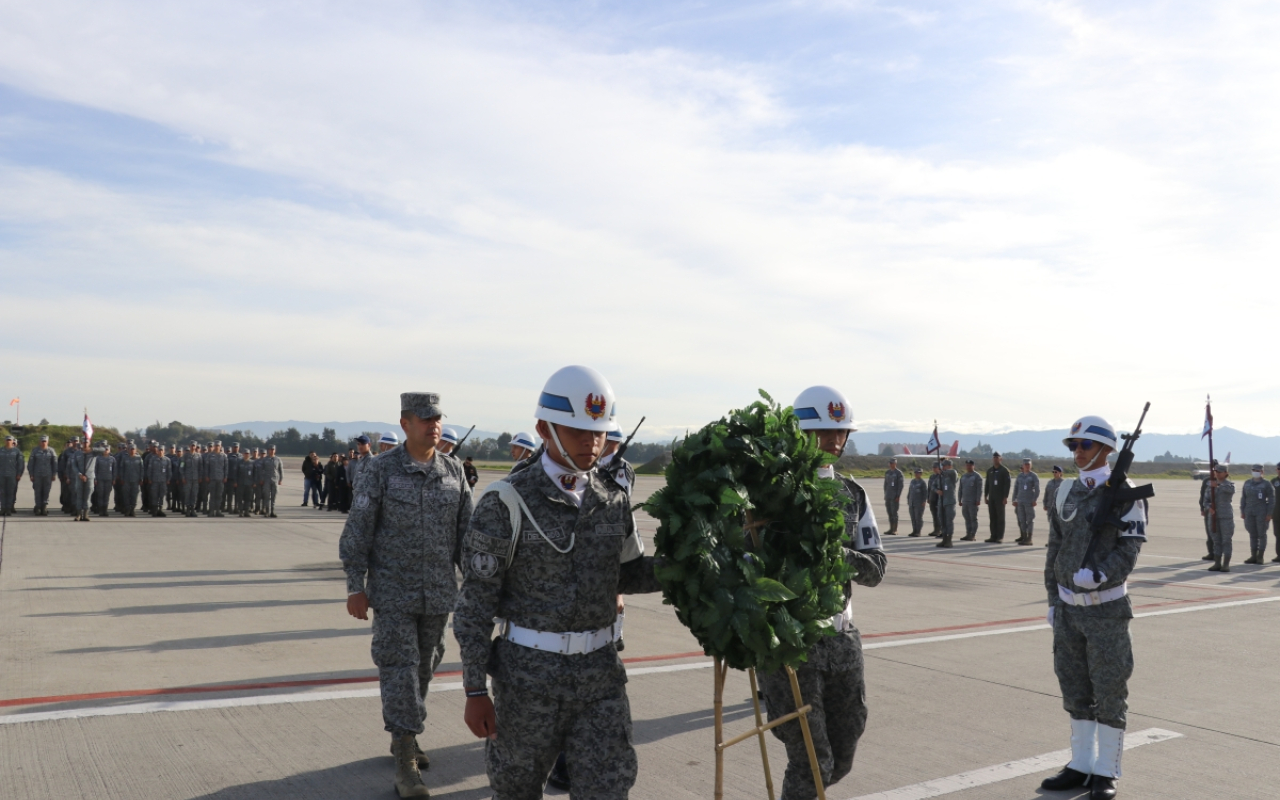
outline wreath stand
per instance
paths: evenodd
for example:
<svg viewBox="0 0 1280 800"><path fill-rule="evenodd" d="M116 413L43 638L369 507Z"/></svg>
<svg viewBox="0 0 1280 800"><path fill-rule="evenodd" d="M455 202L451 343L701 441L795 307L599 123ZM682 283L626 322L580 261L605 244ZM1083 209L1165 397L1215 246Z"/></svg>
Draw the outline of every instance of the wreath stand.
<svg viewBox="0 0 1280 800"><path fill-rule="evenodd" d="M756 724L754 728L727 741L724 738L723 713L723 694L729 668L718 655L714 661L714 702L715 771L714 800L723 800L724 766L724 750L755 735L759 741L768 800L775 800L765 733L773 728L798 718L808 754L818 800L826 800L818 761L806 715L812 710L811 705L804 704L795 671L790 665L785 667L790 683L796 710L765 724L760 707L758 684L754 668L747 668ZM745 528L756 546L759 547L759 529L768 522L753 520L753 515L747 511Z"/></svg>
<svg viewBox="0 0 1280 800"><path fill-rule="evenodd" d="M812 710L811 705L803 704L796 673L791 666L785 667L790 682L796 710L768 723L764 722L761 712L756 674L752 667L747 670L750 683L756 726L752 729L726 741L724 737L723 716L723 693L729 667L718 656L714 663L714 707L715 771L714 800L722 800L724 777L724 751L729 747L742 742L754 736L758 737L767 792L769 800L775 800L775 796L765 738L765 732L780 725L798 718L808 754L818 800L826 800L817 757L806 715Z"/></svg>

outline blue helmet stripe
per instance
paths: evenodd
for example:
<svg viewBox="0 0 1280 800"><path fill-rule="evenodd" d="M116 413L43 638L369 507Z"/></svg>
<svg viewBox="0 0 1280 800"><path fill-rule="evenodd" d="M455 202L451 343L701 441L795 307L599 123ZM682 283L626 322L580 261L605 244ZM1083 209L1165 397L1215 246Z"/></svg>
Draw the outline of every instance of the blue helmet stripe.
<svg viewBox="0 0 1280 800"><path fill-rule="evenodd" d="M1116 434L1112 431L1106 428L1099 426L1089 426L1085 432L1105 436L1112 440L1116 440Z"/></svg>
<svg viewBox="0 0 1280 800"><path fill-rule="evenodd" d="M819 413L816 408L810 407L805 407L801 408L795 408L794 411L796 417L801 420L817 420L821 418Z"/></svg>
<svg viewBox="0 0 1280 800"><path fill-rule="evenodd" d="M573 414L573 407L570 401L567 397L554 395L544 392L540 395L539 406L554 410L565 412Z"/></svg>

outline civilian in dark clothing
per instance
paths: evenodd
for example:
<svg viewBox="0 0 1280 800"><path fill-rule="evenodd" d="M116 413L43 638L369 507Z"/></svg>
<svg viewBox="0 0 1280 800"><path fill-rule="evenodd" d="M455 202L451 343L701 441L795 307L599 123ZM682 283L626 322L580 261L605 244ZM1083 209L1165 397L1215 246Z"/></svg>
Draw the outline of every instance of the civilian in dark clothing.
<svg viewBox="0 0 1280 800"><path fill-rule="evenodd" d="M304 491L302 507L307 507L309 498L313 498L313 503L318 509L324 501L322 486L324 475L324 467L320 462L317 455L313 450L303 462L301 468L304 478Z"/></svg>
<svg viewBox="0 0 1280 800"><path fill-rule="evenodd" d="M472 457L467 457L463 464L464 475L469 486L473 489L478 482L478 472L472 461Z"/></svg>
<svg viewBox="0 0 1280 800"><path fill-rule="evenodd" d="M351 487L347 475L348 458L339 455L339 462L336 466L335 473L335 492L338 497L336 509L343 513L349 512L352 496Z"/></svg>
<svg viewBox="0 0 1280 800"><path fill-rule="evenodd" d="M335 510L338 500L338 495L336 489L337 473L341 468L339 461L339 457L337 453L332 453L329 462L325 464L323 469L324 483L324 496L327 501L326 509L330 511Z"/></svg>

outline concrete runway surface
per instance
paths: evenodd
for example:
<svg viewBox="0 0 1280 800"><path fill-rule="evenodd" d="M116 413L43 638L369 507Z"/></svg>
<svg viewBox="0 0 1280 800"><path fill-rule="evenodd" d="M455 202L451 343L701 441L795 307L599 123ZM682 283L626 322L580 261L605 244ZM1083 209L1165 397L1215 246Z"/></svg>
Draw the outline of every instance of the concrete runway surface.
<svg viewBox="0 0 1280 800"><path fill-rule="evenodd" d="M301 477L290 469L279 501L280 519L95 518L89 523L31 517L29 482L19 494L20 516L8 518L0 583L0 798L224 798L228 800L393 798L392 769L369 651L369 625L348 617L336 548L344 515L300 507ZM1069 728L1052 668L1042 575L1047 528L1041 511L1033 547L960 542L950 551L934 549L935 539L888 537L889 574L878 589L855 588L855 619L865 637L870 720L851 775L828 791L830 799L1079 797L1082 793L1042 793L1038 782L1065 763ZM1280 565L1238 565L1248 552L1247 535L1237 522L1236 563L1228 576L1204 571L1204 538L1193 481L1157 481L1147 544L1130 585L1138 617L1132 625L1136 660L1122 798L1272 798L1280 784ZM628 597L625 652L641 772L631 797L643 799L709 798L712 793L712 672L694 640L655 594ZM421 742L433 759L426 780L434 797L469 800L488 797L481 744L463 726L457 646L450 635ZM727 798L765 798L758 746L751 740L728 751ZM748 727L751 715L747 677L731 673L726 716L730 732ZM786 761L780 743L769 737L776 786ZM641 478L640 498L661 486L660 478ZM656 522L640 515L650 546ZM865 481L872 497L880 497L878 481ZM1011 518L1006 542L1018 536Z"/></svg>

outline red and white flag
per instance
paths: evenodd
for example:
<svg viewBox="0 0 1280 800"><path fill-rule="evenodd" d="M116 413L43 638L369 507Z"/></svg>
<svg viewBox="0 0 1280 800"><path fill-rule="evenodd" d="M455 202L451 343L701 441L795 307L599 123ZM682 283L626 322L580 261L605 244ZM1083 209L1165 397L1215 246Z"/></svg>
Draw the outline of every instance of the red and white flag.
<svg viewBox="0 0 1280 800"><path fill-rule="evenodd" d="M87 440L92 440L94 429L86 409L82 429Z"/></svg>
<svg viewBox="0 0 1280 800"><path fill-rule="evenodd" d="M20 402L20 398L14 398L10 401L9 405L11 406L18 405Z"/></svg>
<svg viewBox="0 0 1280 800"><path fill-rule="evenodd" d="M1210 404L1207 398L1206 405L1206 412L1203 431L1202 434L1202 439L1212 434L1213 428L1213 421Z"/></svg>
<svg viewBox="0 0 1280 800"><path fill-rule="evenodd" d="M926 447L926 454L932 454L940 452L941 448L937 427L935 422L935 426Z"/></svg>

